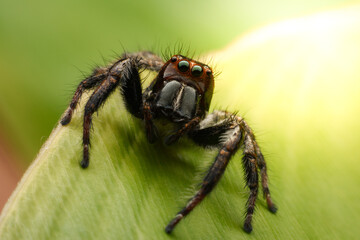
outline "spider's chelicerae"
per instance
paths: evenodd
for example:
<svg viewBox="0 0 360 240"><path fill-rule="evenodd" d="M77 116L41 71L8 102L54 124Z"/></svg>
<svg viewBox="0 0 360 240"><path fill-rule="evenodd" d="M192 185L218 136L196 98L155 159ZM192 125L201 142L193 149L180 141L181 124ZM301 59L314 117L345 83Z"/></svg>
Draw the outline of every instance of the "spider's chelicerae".
<svg viewBox="0 0 360 240"><path fill-rule="evenodd" d="M166 233L170 233L183 217L189 214L214 188L223 174L231 158L239 148L243 148L243 156L242 161L245 173L246 183L250 190L250 195L247 202L247 209L244 224L244 230L248 233L252 231L251 223L258 191L258 170L260 171L263 193L270 211L274 213L278 210L271 200L269 189L266 163L251 129L243 119L235 114L224 111L218 111L208 114L208 112L214 89L214 79L212 69L207 65L181 55L174 55L166 62L156 55L150 52L125 53L119 60L107 67L95 69L92 75L80 83L66 112L61 120L61 125L66 125L71 121L72 115L84 91L90 89L95 89L87 102L85 107L83 127L83 158L81 162L81 168L87 168L89 163L90 129L93 114L116 88L119 87L127 110L134 116L143 120L148 141L153 144L157 139L157 129L153 120L159 118L166 119L177 126L173 133L164 139L165 144L173 144L181 137L186 135L198 145L218 147L220 150L203 181L199 190L189 201L186 205L165 228ZM157 76L143 92L139 71L145 69L158 72Z"/></svg>

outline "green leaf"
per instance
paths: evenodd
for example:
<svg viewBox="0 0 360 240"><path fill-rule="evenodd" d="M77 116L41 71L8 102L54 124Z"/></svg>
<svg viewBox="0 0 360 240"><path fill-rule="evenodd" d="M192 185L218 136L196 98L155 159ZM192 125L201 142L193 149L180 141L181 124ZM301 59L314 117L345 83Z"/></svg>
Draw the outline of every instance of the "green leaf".
<svg viewBox="0 0 360 240"><path fill-rule="evenodd" d="M143 123L126 112L118 92L114 93L94 117L90 166L87 170L80 169L82 126L82 111L78 110L67 127L57 126L24 177L2 212L0 220L0 239L250 239L355 239L360 233L357 224L360 220L359 193L358 188L360 181L359 149L360 139L359 131L360 73L360 5L271 25L243 37L221 52L210 54L221 73L217 80L212 107L237 111L246 118L257 134L259 143L263 150L269 167L270 188L273 198L280 209L275 216L269 212L263 199L259 197L253 225L254 231L249 235L242 230L243 218L248 191L244 186L240 152L234 157L216 189L187 217L176 227L171 236L164 233L164 227L193 194L204 173L216 155L216 150L202 149L186 139L171 147L164 146L161 141L151 146L145 139ZM79 109L83 108L88 95L83 98Z"/></svg>

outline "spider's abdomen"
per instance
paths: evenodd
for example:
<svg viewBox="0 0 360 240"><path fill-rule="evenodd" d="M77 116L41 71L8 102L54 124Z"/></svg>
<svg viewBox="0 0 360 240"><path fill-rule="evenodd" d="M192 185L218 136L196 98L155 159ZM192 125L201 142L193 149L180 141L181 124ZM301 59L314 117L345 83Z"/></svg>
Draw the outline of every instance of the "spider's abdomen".
<svg viewBox="0 0 360 240"><path fill-rule="evenodd" d="M175 122L187 121L193 118L195 115L197 104L197 94L195 89L191 87L179 82L175 80L170 80L172 81L167 82L160 92L156 101L155 105L159 113L165 117L170 119Z"/></svg>

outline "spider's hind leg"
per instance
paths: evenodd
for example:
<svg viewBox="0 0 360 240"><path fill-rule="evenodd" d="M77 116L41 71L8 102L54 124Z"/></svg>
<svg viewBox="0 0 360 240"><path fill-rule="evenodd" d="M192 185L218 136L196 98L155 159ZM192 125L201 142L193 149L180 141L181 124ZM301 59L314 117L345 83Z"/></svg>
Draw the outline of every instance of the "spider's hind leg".
<svg viewBox="0 0 360 240"><path fill-rule="evenodd" d="M275 204L272 201L268 184L268 179L266 163L263 155L255 139L255 137L251 129L244 120L242 123L243 130L248 133L250 140L248 145L250 145L253 152L254 152L253 155L256 156L257 164L258 167L260 171L261 181L263 193L263 195L266 200L268 208L270 212L275 213L277 212L277 208ZM244 143L245 144L245 148L246 148L246 144Z"/></svg>
<svg viewBox="0 0 360 240"><path fill-rule="evenodd" d="M257 166L255 150L250 137L246 132L244 140L244 155L242 159L243 167L244 167L246 184L250 190L250 194L247 203L247 207L245 220L244 225L244 230L249 233L252 231L252 217L254 213L255 208L255 204L258 192L258 170Z"/></svg>
<svg viewBox="0 0 360 240"><path fill-rule="evenodd" d="M244 230L249 233L252 231L252 227L251 223L255 208L255 202L257 197L258 189L258 168L260 168L261 177L261 181L264 195L266 199L269 210L274 214L277 210L276 206L273 203L270 196L270 192L268 186L268 177L266 171L266 165L265 160L255 139L255 137L251 129L244 120L239 121L241 127L245 134L244 141L244 149L243 164L245 172L245 177L246 183L250 190L250 195L248 199L246 215L244 225Z"/></svg>
<svg viewBox="0 0 360 240"><path fill-rule="evenodd" d="M191 212L194 207L201 202L206 195L211 192L218 182L223 174L230 159L242 145L244 151L242 161L245 173L246 186L250 188L250 194L247 203L246 215L244 225L244 230L249 233L253 230L251 224L258 192L258 167L260 167L263 189L270 211L275 212L276 208L271 200L267 182L266 166L265 161L255 140L255 137L251 129L242 118L230 113L222 111L216 111L208 116L199 123L199 127L189 132L188 136L198 144L204 146L215 146L221 148L214 162L203 181L200 189L188 203L176 216L168 225L165 230L169 234L179 221L184 217Z"/></svg>

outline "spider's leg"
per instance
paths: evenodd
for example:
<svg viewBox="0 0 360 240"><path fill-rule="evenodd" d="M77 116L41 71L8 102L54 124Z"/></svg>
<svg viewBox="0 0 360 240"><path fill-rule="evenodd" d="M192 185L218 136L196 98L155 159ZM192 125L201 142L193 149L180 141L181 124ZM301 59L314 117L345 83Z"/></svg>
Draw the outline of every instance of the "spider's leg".
<svg viewBox="0 0 360 240"><path fill-rule="evenodd" d="M269 209L272 213L276 213L277 212L277 208L275 204L272 201L269 188L268 185L268 179L266 163L264 158L261 152L258 155L258 165L260 170L261 178L261 182L262 186L263 194L265 198ZM256 151L260 151L258 147L256 145L255 148L258 150Z"/></svg>
<svg viewBox="0 0 360 240"><path fill-rule="evenodd" d="M145 69L153 71L159 71L164 64L163 60L158 56L151 52L147 51L143 51L141 52L130 53L126 53L122 56L125 58L131 59L131 64L128 69L124 77L121 81L121 85L123 97L125 101L128 111L138 118L143 118L145 122L145 126L147 138L150 143L156 142L157 137L157 130L152 120L153 118L151 107L146 97L144 102L143 98L141 86L141 81L138 73L139 69ZM151 92L151 86L145 90L144 96L149 97L149 93Z"/></svg>
<svg viewBox="0 0 360 240"><path fill-rule="evenodd" d="M198 125L200 121L200 117L196 117L190 120L190 121L186 123L178 130L173 134L170 135L165 138L164 142L168 145L175 143L179 138L192 129Z"/></svg>
<svg viewBox="0 0 360 240"><path fill-rule="evenodd" d="M130 112L137 117L142 117L139 110L140 105L139 102L142 102L141 89L141 82L138 76L138 68L145 68L154 71L159 71L164 63L160 57L151 52L147 51L142 51L144 52L128 53L124 54L122 58L114 63L111 67L112 68L125 59L132 59L132 63L125 74L129 77L122 84L122 88L124 95L125 104ZM81 97L84 90L90 89L96 87L107 77L108 68L96 68L92 75L84 80L79 84L70 104L63 117L60 122L63 125L67 125L71 120L73 112L77 105ZM140 88L140 94L138 93Z"/></svg>
<svg viewBox="0 0 360 240"><path fill-rule="evenodd" d="M107 69L105 68L99 68L95 69L92 75L84 80L79 84L70 104L65 114L61 120L60 123L63 125L67 125L71 120L73 112L77 105L80 99L82 94L86 89L90 89L99 85L106 76Z"/></svg>
<svg viewBox="0 0 360 240"><path fill-rule="evenodd" d="M93 93L86 104L85 108L83 128L83 159L81 162L81 168L87 168L89 164L89 156L90 136L90 131L92 119L92 115L101 105L107 98L110 94L117 86L119 79L112 75L109 75Z"/></svg>
<svg viewBox="0 0 360 240"><path fill-rule="evenodd" d="M198 127L189 131L188 136L197 144L204 147L209 147L207 146L216 147L221 147L223 141L226 136L226 132L230 130L233 122L229 120L232 114L226 112L220 111L216 111L206 116L207 117L199 123Z"/></svg>
<svg viewBox="0 0 360 240"><path fill-rule="evenodd" d="M166 228L166 232L171 232L175 225L204 198L204 192L203 188L208 184L212 184L210 190L214 187L216 183L225 169L227 162L221 162L225 164L214 185L208 180L210 173L214 171L214 166L220 166L217 162L220 155L224 155L225 150L227 150L229 155L225 161L229 161L230 157L234 154L240 145L243 145L244 150L244 155L242 161L244 167L246 184L250 190L250 195L247 202L247 207L246 216L244 224L244 229L247 233L252 231L252 227L251 223L258 191L258 167L259 165L263 181L267 185L263 185L265 193L267 190L269 202L267 199L269 208L272 212L275 207L272 203L268 189L267 182L266 167L264 158L255 140L255 137L251 129L242 118L230 113L223 111L215 111L214 113L207 115L205 119L200 122L198 127L192 130L188 133L189 137L194 140L197 144L204 146L222 146L221 150L204 181L201 189L189 202L187 206L181 211L178 214ZM241 137L243 134L243 144ZM236 134L238 137L234 138Z"/></svg>
<svg viewBox="0 0 360 240"><path fill-rule="evenodd" d="M142 89L140 77L139 72L138 60L134 59L127 59L116 64L112 67L111 72L115 75L120 77L120 86L121 94L123 98L126 108L132 115L138 118L143 118L143 108Z"/></svg>
<svg viewBox="0 0 360 240"><path fill-rule="evenodd" d="M243 129L244 127L244 131L248 132L252 142L254 149L258 167L259 167L260 171L263 194L266 200L268 208L272 213L276 213L277 209L276 205L273 203L271 198L270 191L268 185L268 179L266 163L262 153L257 143L256 143L254 134L252 132L250 127L243 120L242 125Z"/></svg>
<svg viewBox="0 0 360 240"><path fill-rule="evenodd" d="M101 105L120 83L120 88L127 110L136 117L143 118L143 104L141 82L139 74L139 69L149 69L154 71L158 71L164 63L161 59L154 54L149 52L140 52L138 53L124 54L123 57L116 61L107 68L100 68L94 72L92 76L86 79L80 83L73 98L69 108L62 119L60 124L65 125L69 123L71 119L73 111L81 97L83 90L97 87L90 97L85 107L83 130L83 159L81 162L81 167L87 168L89 164L90 131L92 119L92 114L97 111Z"/></svg>
<svg viewBox="0 0 360 240"><path fill-rule="evenodd" d="M167 226L165 230L168 233L170 233L179 221L193 210L204 198L207 194L211 192L218 182L223 174L229 161L232 156L236 152L241 142L242 138L242 134L240 126L236 125L233 129L227 129L231 131L231 135L229 131L229 136L221 148L215 160L203 181L200 189L195 195L188 203L176 216Z"/></svg>
<svg viewBox="0 0 360 240"><path fill-rule="evenodd" d="M149 51L139 51L141 52L129 53L125 53L124 56L126 58L138 59L140 61L138 62L140 66L145 68L149 70L156 71L160 71L160 70L164 64L163 60L160 57L153 53Z"/></svg>
<svg viewBox="0 0 360 240"><path fill-rule="evenodd" d="M244 155L242 161L244 167L246 184L250 190L250 195L248 199L247 206L246 216L244 226L244 230L251 233L252 229L251 223L258 191L258 182L257 161L256 149L254 145L256 144L254 136L251 129L242 118L235 116L229 116L229 114L225 112L215 112L213 116L209 115L209 117L203 121L208 121L207 127L200 130L195 131L189 136L198 143L202 145L215 145L221 143L221 136L225 136L229 133L223 134L234 124L240 126L242 131L244 135ZM212 127L211 124L215 124Z"/></svg>
<svg viewBox="0 0 360 240"><path fill-rule="evenodd" d="M255 209L255 204L257 196L258 190L258 177L256 157L255 149L252 143L252 140L249 134L245 133L244 142L244 155L242 159L243 165L244 166L246 183L250 190L250 195L247 202L247 208L245 220L244 225L244 230L249 233L252 231L252 227L251 223L253 214Z"/></svg>
<svg viewBox="0 0 360 240"><path fill-rule="evenodd" d="M121 91L127 110L136 117L142 118L142 95L141 84L138 70L139 68L137 59L131 58L121 59L114 63L108 70L108 76L94 92L89 99L85 107L83 130L83 159L81 163L81 167L86 168L89 164L90 129L91 125L92 115L107 98L120 82Z"/></svg>

